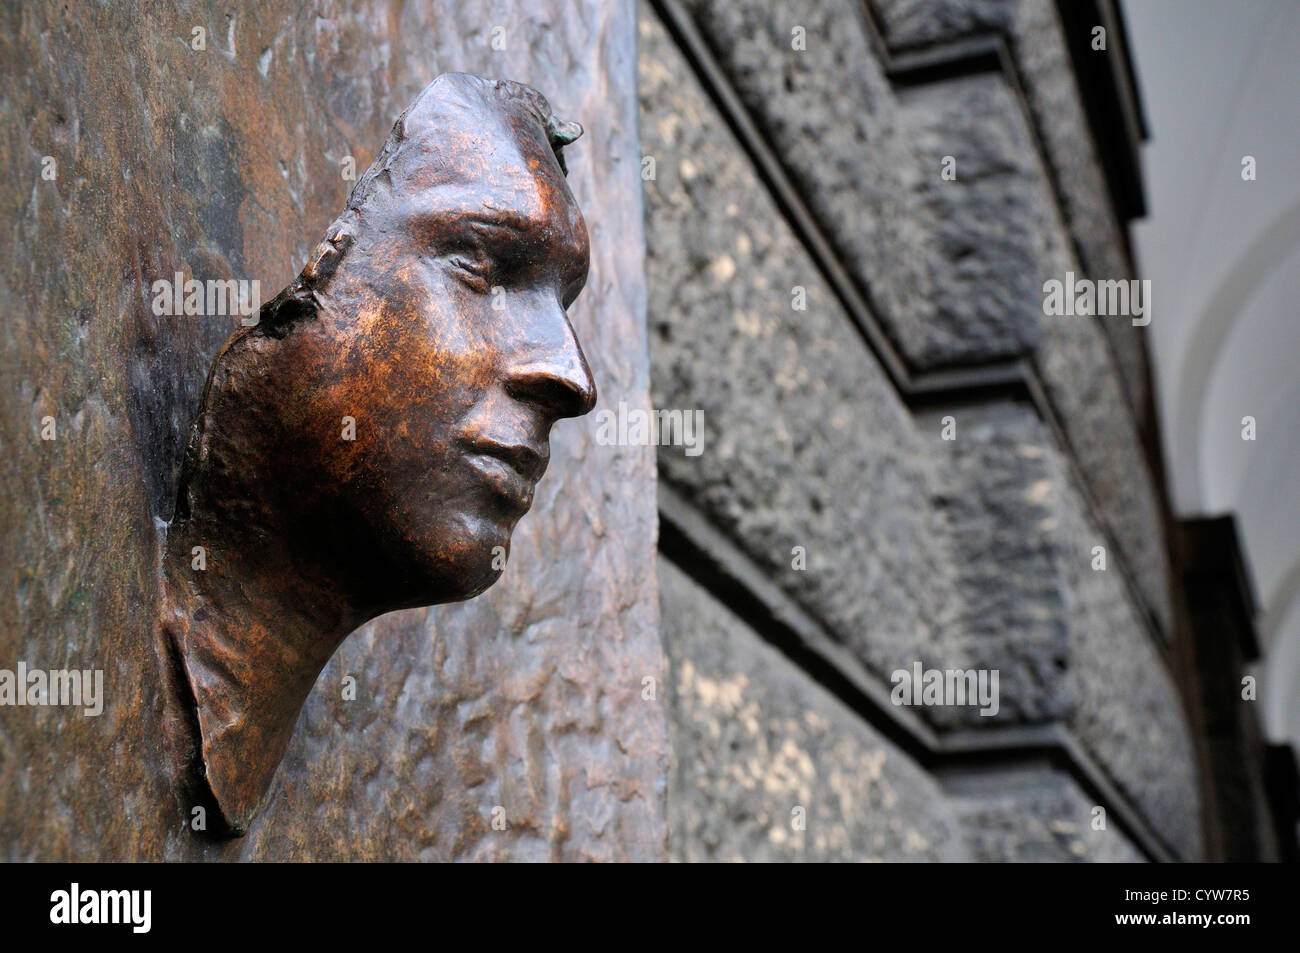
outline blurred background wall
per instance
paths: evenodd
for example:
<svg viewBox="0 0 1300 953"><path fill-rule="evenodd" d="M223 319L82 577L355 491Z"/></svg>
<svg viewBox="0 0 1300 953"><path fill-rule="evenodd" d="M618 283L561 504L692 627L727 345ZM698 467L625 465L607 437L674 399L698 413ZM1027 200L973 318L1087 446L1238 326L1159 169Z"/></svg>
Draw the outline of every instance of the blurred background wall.
<svg viewBox="0 0 1300 953"><path fill-rule="evenodd" d="M1165 272L1139 269L1130 224L1149 213L1147 182L1158 175L1157 200L1169 204L1170 180L1139 163L1150 128L1121 11L1113 3L1008 0L795 0L779 3L642 0L639 24L642 147L656 174L645 183L652 391L656 407L704 409L709 444L700 456L659 448L663 635L671 668L670 854L677 859L1276 859L1293 840L1294 787L1287 791L1288 749L1268 749L1258 731L1262 709L1279 700L1241 698L1254 648L1249 576L1234 519L1204 519L1230 506L1171 508L1166 473L1189 465L1162 453L1172 411L1150 365L1177 307L1204 307L1212 281L1177 305ZM960 706L904 707L890 703L894 671L923 668L998 670L1002 705L994 718ZM1096 281L1153 278L1154 321L1048 315L1043 283L1068 275ZM1143 34L1175 21L1159 42L1208 88L1234 52L1185 47L1192 11L1168 3L1142 13ZM1290 415L1259 447L1223 446L1285 459ZM1295 385L1294 348L1274 351L1278 385ZM1175 149L1217 148L1211 122ZM1225 192L1241 186L1236 159L1220 171ZM1295 84L1260 90L1261 106L1289 96ZM1294 171L1294 154L1269 158L1273 175ZM1274 487L1258 483L1256 502L1269 507ZM1207 253L1218 246L1208 221L1200 234ZM1256 200L1286 206L1257 184ZM1256 9L1250 21L1283 26Z"/></svg>

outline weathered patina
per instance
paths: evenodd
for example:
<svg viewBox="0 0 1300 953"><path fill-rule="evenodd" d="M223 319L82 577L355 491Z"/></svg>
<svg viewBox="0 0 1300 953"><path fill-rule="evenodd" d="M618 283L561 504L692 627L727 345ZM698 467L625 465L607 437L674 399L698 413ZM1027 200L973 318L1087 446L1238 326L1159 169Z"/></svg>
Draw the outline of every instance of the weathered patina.
<svg viewBox="0 0 1300 953"><path fill-rule="evenodd" d="M195 803L217 808L221 833L244 833L284 753L298 713L322 668L346 636L371 618L393 610L469 599L493 585L506 565L511 536L549 462L549 430L558 419L586 414L596 403L595 383L566 312L588 277L589 245L585 223L566 182L561 148L582 134L578 125L557 120L544 97L522 84L447 73L428 86L403 115L297 279L259 311L257 322L234 333L213 362L181 474L176 509L161 549L163 642L172 676L169 734L179 772Z"/></svg>

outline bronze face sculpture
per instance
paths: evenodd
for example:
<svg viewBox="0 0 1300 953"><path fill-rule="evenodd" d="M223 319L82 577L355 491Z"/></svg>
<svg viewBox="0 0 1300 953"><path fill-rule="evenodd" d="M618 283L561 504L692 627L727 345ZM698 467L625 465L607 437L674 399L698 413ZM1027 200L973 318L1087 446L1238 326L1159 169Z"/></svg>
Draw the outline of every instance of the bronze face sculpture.
<svg viewBox="0 0 1300 953"><path fill-rule="evenodd" d="M175 701L169 722L190 795L217 811L228 833L244 832L286 748L297 715L321 669L345 637L361 624L387 611L472 598L498 579L514 525L527 510L549 459L548 436L554 421L590 412L597 397L591 373L565 312L585 284L589 255L586 226L567 185L561 148L582 133L576 124L558 122L542 95L520 84L449 73L432 82L405 112L297 280L261 309L257 325L234 333L213 363L184 462L174 520L165 528L163 633Z"/></svg>

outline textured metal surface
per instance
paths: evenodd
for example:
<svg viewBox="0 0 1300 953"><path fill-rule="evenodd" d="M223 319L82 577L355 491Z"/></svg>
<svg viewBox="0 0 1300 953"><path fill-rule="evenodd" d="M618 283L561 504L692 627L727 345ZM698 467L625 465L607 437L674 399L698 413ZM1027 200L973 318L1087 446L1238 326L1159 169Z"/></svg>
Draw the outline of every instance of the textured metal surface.
<svg viewBox="0 0 1300 953"><path fill-rule="evenodd" d="M315 683L260 812L244 839L222 842L195 836L189 798L176 784L163 736L168 670L156 660L156 520L171 519L183 449L207 368L239 316L155 316L149 287L156 278L258 279L266 289L282 288L302 265L353 186L341 170L364 169L399 111L438 73L457 69L521 81L545 91L559 115L583 122L588 134L568 155L571 186L591 232L591 275L569 315L605 404L645 405L647 396L632 10L625 4L533 2L526 18L501 3L438 3L343 6L273 3L231 13L215 5L130 4L69 14L57 6L4 12L0 81L10 121L0 126L0 156L16 173L0 191L0 208L12 234L0 255L3 477L12 490L0 505L0 666L103 668L106 710L96 719L59 707L0 709L0 854L7 858L656 859L665 856L663 711L642 696L642 678L661 674L655 593L653 460L649 448L598 446L582 421L555 427L549 473L515 532L510 561L496 586L470 603L386 614L347 639ZM57 439L39 439L44 416L58 421ZM41 159L56 159L57 177L41 179ZM356 700L344 700L344 676L355 678ZM193 28L205 28L206 49L193 49Z"/></svg>
<svg viewBox="0 0 1300 953"><path fill-rule="evenodd" d="M392 610L471 599L496 582L506 567L512 531L529 508L549 461L551 427L562 418L586 415L596 403L595 381L565 311L584 286L590 260L588 231L564 178L562 147L578 137L581 126L557 119L543 96L530 87L453 72L439 77L408 107L301 274L225 343L208 376L162 557L164 654L175 666L173 725L199 728L181 743L198 788L214 801L224 829L244 833L284 751L303 701L337 645L361 624Z"/></svg>

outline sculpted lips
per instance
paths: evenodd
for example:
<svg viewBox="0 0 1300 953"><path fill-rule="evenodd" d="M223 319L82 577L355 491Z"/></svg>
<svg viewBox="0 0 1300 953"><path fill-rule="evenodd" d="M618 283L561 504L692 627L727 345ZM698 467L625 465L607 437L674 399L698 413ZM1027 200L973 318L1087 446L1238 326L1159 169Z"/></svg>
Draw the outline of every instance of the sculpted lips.
<svg viewBox="0 0 1300 953"><path fill-rule="evenodd" d="M549 457L549 449L544 447L540 450L525 444L510 444L482 436L463 438L461 442L466 451L466 461L479 472L494 491L525 511L531 504L535 485L546 469Z"/></svg>

